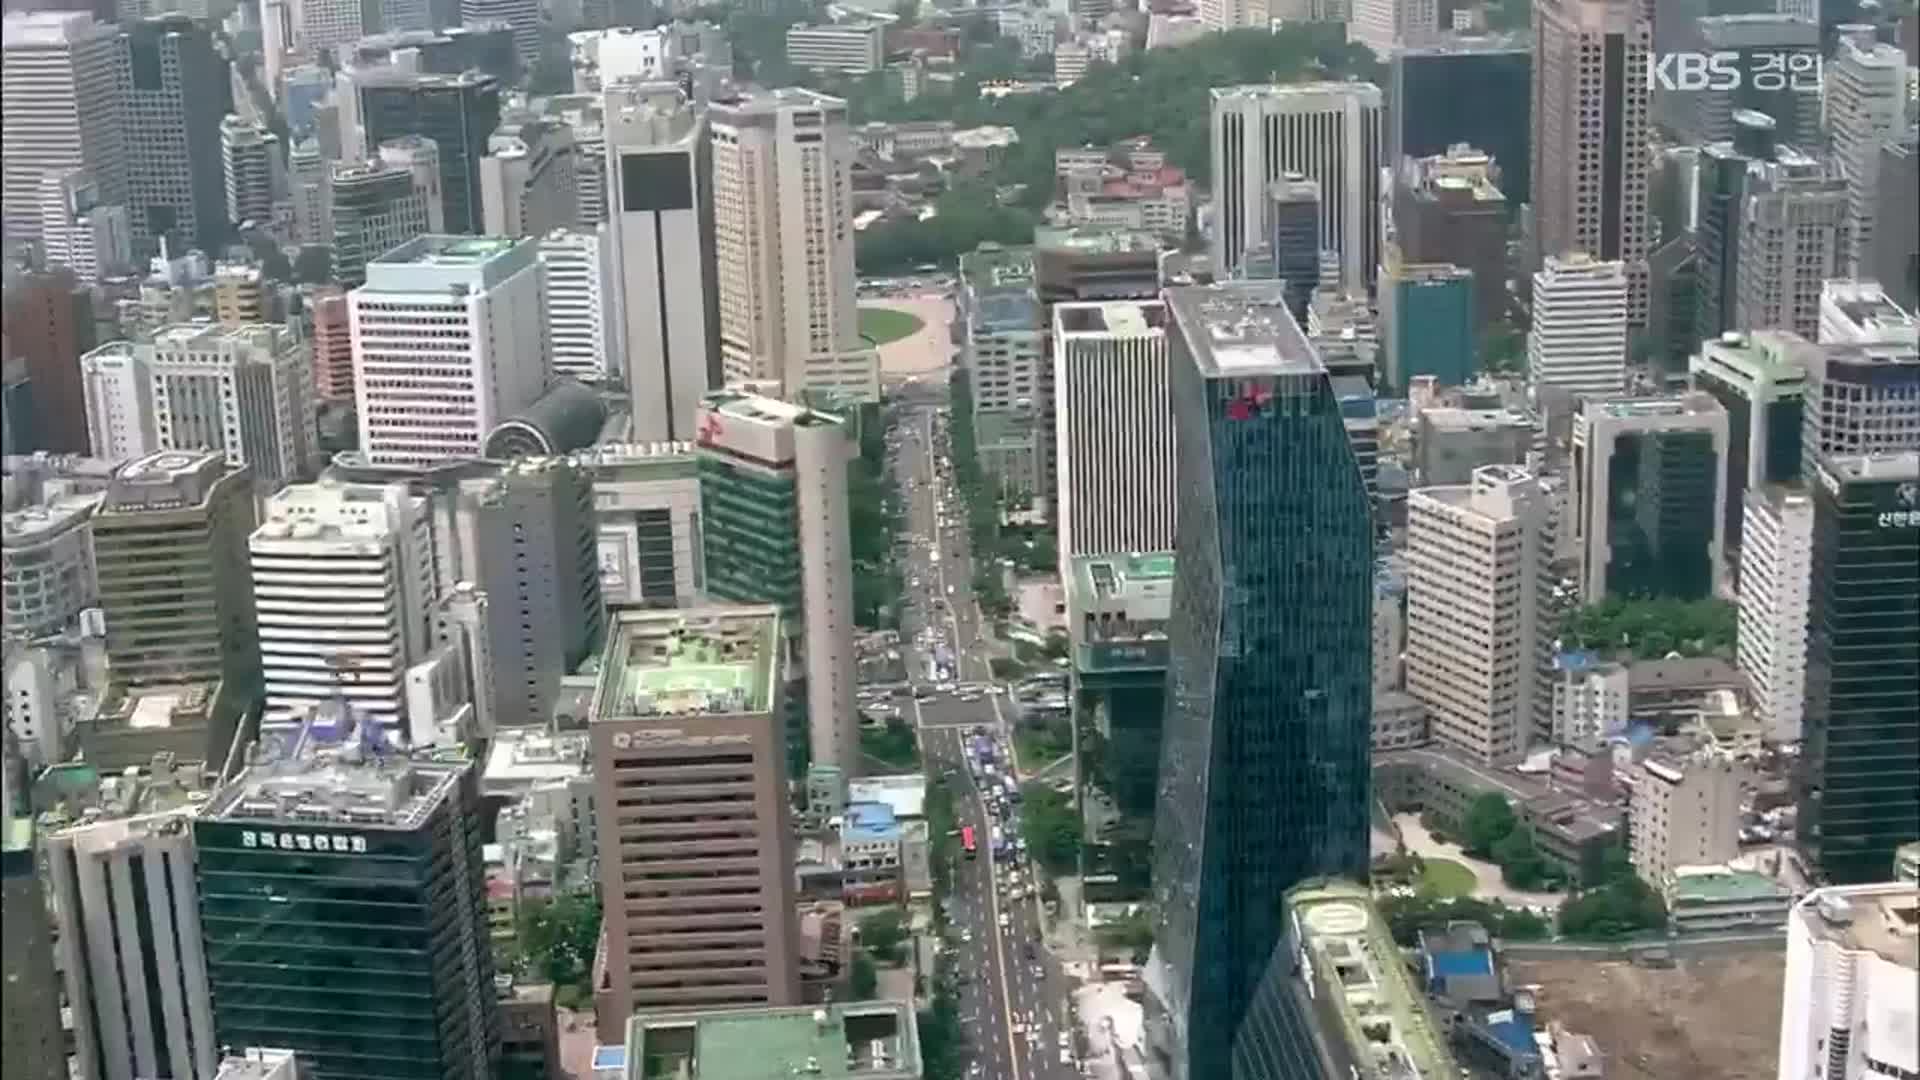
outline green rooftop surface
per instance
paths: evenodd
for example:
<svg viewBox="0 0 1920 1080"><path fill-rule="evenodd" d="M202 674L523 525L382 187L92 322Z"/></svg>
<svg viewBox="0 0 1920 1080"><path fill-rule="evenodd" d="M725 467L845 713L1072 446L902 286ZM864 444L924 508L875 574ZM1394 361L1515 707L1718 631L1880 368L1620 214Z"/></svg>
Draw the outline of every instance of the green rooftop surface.
<svg viewBox="0 0 1920 1080"><path fill-rule="evenodd" d="M641 697L651 700L651 714L763 712L770 708L779 618L772 608L732 607L667 611L619 611L609 633L595 709L595 716L614 720L639 715Z"/></svg>
<svg viewBox="0 0 1920 1080"><path fill-rule="evenodd" d="M1455 1080L1461 1073L1422 997L1416 989L1398 947L1366 888L1344 881L1298 887L1287 894L1287 903L1302 927L1318 995L1328 999L1341 1021L1344 1030L1327 1034L1341 1036L1365 1075L1391 1075L1409 1080ZM1367 1064L1382 1063L1386 1057L1396 1057L1412 1070L1367 1072Z"/></svg>
<svg viewBox="0 0 1920 1080"><path fill-rule="evenodd" d="M1173 553L1135 553L1131 554L1098 554L1079 556L1072 558L1072 578L1069 589L1083 599L1135 593L1158 586L1164 587L1175 576L1175 559Z"/></svg>
<svg viewBox="0 0 1920 1080"><path fill-rule="evenodd" d="M827 1022L820 1023L812 1008L738 1009L679 1016L635 1017L629 1032L629 1077L635 1080L882 1080L917 1080L922 1074L910 1024L902 1032L906 1011L890 1005L877 1004L826 1009ZM882 1042L888 1065L882 1068L869 1056L874 1039Z"/></svg>
<svg viewBox="0 0 1920 1080"><path fill-rule="evenodd" d="M1785 899L1788 893L1778 882L1764 874L1747 871L1729 871L1705 873L1680 873L1674 880L1671 891L1673 901L1679 903L1703 903Z"/></svg>

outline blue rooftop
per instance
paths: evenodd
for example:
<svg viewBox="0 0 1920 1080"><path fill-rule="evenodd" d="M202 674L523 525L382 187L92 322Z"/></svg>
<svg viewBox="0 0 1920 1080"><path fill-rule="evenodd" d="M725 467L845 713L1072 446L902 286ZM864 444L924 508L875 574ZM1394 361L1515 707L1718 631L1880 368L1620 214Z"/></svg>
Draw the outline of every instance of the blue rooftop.
<svg viewBox="0 0 1920 1080"><path fill-rule="evenodd" d="M876 802L860 802L847 804L841 832L843 841L859 841L870 842L896 839L900 833L900 828L892 807L888 804Z"/></svg>
<svg viewBox="0 0 1920 1080"><path fill-rule="evenodd" d="M1596 654L1586 651L1565 651L1554 656L1553 665L1557 670L1572 673L1586 672L1602 662Z"/></svg>
<svg viewBox="0 0 1920 1080"><path fill-rule="evenodd" d="M591 1061L591 1066L595 1071L606 1070L624 1070L627 1062L627 1047L622 1044L598 1046L594 1051Z"/></svg>
<svg viewBox="0 0 1920 1080"><path fill-rule="evenodd" d="M1493 974L1493 959L1490 951L1482 948L1473 950L1429 952L1428 957L1430 976L1441 977L1484 976Z"/></svg>
<svg viewBox="0 0 1920 1080"><path fill-rule="evenodd" d="M1504 1045L1517 1053L1529 1054L1537 1053L1534 1018L1532 1013L1510 1008L1488 1014L1485 1025L1487 1031Z"/></svg>

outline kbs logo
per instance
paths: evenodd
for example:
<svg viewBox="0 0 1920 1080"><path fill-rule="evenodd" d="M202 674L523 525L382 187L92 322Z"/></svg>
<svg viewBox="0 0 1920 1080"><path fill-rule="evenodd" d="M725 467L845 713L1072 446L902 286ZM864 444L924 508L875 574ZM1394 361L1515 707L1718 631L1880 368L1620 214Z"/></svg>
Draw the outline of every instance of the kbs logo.
<svg viewBox="0 0 1920 1080"><path fill-rule="evenodd" d="M1724 50L1710 53L1696 52L1678 52L1649 56L1646 76L1648 89L1666 91L1731 91L1746 86L1761 91L1819 92L1822 78L1821 58L1817 54L1797 52L1756 52L1743 56L1740 52Z"/></svg>

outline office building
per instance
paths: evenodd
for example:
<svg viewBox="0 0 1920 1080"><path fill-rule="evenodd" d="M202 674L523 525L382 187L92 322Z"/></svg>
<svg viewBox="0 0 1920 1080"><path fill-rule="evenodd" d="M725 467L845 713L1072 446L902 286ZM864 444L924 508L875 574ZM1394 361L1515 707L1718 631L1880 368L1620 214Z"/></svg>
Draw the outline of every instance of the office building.
<svg viewBox="0 0 1920 1080"><path fill-rule="evenodd" d="M1875 212L1879 199L1879 168L1883 146L1903 133L1906 127L1907 61L1899 48L1875 41L1872 29L1862 26L1842 27L1835 48L1823 71L1823 95L1833 155L1847 186L1849 208L1845 266L1856 276L1864 275L1876 243Z"/></svg>
<svg viewBox="0 0 1920 1080"><path fill-rule="evenodd" d="M1727 412L1708 394L1689 393L1671 397L1588 398L1573 421L1573 538L1579 554L1582 602L1593 605L1614 594L1692 600L1720 594L1724 572L1725 472L1729 441Z"/></svg>
<svg viewBox="0 0 1920 1080"><path fill-rule="evenodd" d="M1640 761L1629 790L1628 819L1631 832L1628 845L1635 873L1654 890L1665 890L1679 867L1725 865L1739 855L1742 769L1729 756L1702 750L1682 757L1649 756Z"/></svg>
<svg viewBox="0 0 1920 1080"><path fill-rule="evenodd" d="M1739 109L1731 118L1731 139L1698 148L1695 193L1690 217L1695 235L1696 286L1693 332L1706 340L1730 330L1768 328L1745 326L1741 321L1741 256L1747 231L1749 194L1762 185L1763 169L1784 154L1790 169L1810 164L1795 149L1779 145L1775 120L1763 113Z"/></svg>
<svg viewBox="0 0 1920 1080"><path fill-rule="evenodd" d="M1507 244L1509 204L1498 183L1506 180L1506 168L1497 168L1484 153L1468 145L1455 144L1443 154L1403 160L1393 194L1393 215L1401 257L1409 264L1452 264L1473 274L1474 329L1482 332L1505 320L1511 300L1508 284L1510 272Z"/></svg>
<svg viewBox="0 0 1920 1080"><path fill-rule="evenodd" d="M379 726L337 700L315 713L284 742L275 740L211 798L193 824L201 914L217 1036L224 1046L277 1046L300 1054L303 1074L322 1080L355 1080L383 1076L488 1076L497 1067L500 1041L482 866L482 814L474 765L460 752L412 752L392 744Z"/></svg>
<svg viewBox="0 0 1920 1080"><path fill-rule="evenodd" d="M1920 943L1913 926L1920 917L1920 889L1908 881L1815 888L1793 905L1787 927L1787 959L1781 1010L1777 1076L1782 1080L1815 1075L1843 1080L1870 1080L1877 1076L1898 1075L1893 1069L1913 1070L1912 1040L1904 1038L1905 1024L1920 1023L1915 987L1920 984Z"/></svg>
<svg viewBox="0 0 1920 1080"><path fill-rule="evenodd" d="M431 465L449 458L477 456L488 433L501 422L533 404L547 390L552 378L537 241L492 237L422 236L369 263L366 284L350 293L360 450L375 465Z"/></svg>
<svg viewBox="0 0 1920 1080"><path fill-rule="evenodd" d="M1167 635L1175 573L1174 557L1165 553L1120 553L1085 556L1073 560L1065 591L1073 662L1071 690L1076 722L1101 739L1101 781L1120 812L1136 820L1150 821L1155 809L1169 647ZM1151 882L1143 879L1124 883L1144 897Z"/></svg>
<svg viewBox="0 0 1920 1080"><path fill-rule="evenodd" d="M631 404L631 437L644 442L693 440L699 403L708 390L721 384L719 341L720 295L715 281L713 197L706 122L676 86L667 85L627 86L607 91L604 115L612 270Z"/></svg>
<svg viewBox="0 0 1920 1080"><path fill-rule="evenodd" d="M222 162L221 120L231 111L228 62L216 48L209 26L176 14L129 23L126 28L130 86L119 98L126 149L126 203L136 244L152 248L164 238L173 252L194 248L208 252L221 250L229 233Z"/></svg>
<svg viewBox="0 0 1920 1080"><path fill-rule="evenodd" d="M961 256L956 320L961 325L960 362L969 379L976 439L984 470L1003 493L1028 496L1049 491L1057 477L1048 472L1054 457L1054 426L1044 422L1052 407L1052 368L1047 361L1048 333L1045 311L1036 294L1036 252L1032 248L985 245Z"/></svg>
<svg viewBox="0 0 1920 1080"><path fill-rule="evenodd" d="M1903 136L1882 145L1874 216L1876 224L1867 261L1859 270L1861 276L1881 282L1891 299L1910 311L1920 305L1920 211L1910 193L1920 188L1920 127L1910 126Z"/></svg>
<svg viewBox="0 0 1920 1080"><path fill-rule="evenodd" d="M300 56L310 59L317 57L322 50L333 52L336 56L366 35L370 29L363 20L363 6L353 0L303 0L293 6L293 50Z"/></svg>
<svg viewBox="0 0 1920 1080"><path fill-rule="evenodd" d="M4 621L8 631L29 639L59 633L84 610L96 605L98 596L90 518L99 503L99 494L60 491L57 487L0 516L0 584L4 584Z"/></svg>
<svg viewBox="0 0 1920 1080"><path fill-rule="evenodd" d="M1386 62L1398 47L1424 44L1439 36L1441 31L1439 3L1428 0L1353 0L1348 20L1349 40L1368 47L1379 61Z"/></svg>
<svg viewBox="0 0 1920 1080"><path fill-rule="evenodd" d="M1059 530L1058 548L1063 567L1079 556L1115 552L1170 551L1174 541L1174 432L1167 368L1166 311L1158 302L1114 301L1109 303L1063 304L1054 306L1054 385L1057 417L1057 491L1055 515Z"/></svg>
<svg viewBox="0 0 1920 1080"><path fill-rule="evenodd" d="M1320 190L1320 248L1340 253L1340 283L1349 290L1364 290L1372 284L1379 257L1380 169L1383 163L1381 92L1369 83L1309 83L1218 88L1211 91L1211 147L1215 217L1211 253L1216 276L1225 279L1240 265L1246 249L1270 239L1268 185L1293 172L1318 182Z"/></svg>
<svg viewBox="0 0 1920 1080"><path fill-rule="evenodd" d="M1801 736L1807 674L1807 635L1813 514L1812 498L1803 491L1780 483L1749 488L1744 495L1743 541L1739 551L1738 582L1737 661L1751 691L1753 715L1767 740L1780 743L1797 742Z"/></svg>
<svg viewBox="0 0 1920 1080"><path fill-rule="evenodd" d="M1822 345L1892 346L1910 351L1920 347L1920 319L1893 301L1880 282L1854 279L1836 279L1823 284L1817 341Z"/></svg>
<svg viewBox="0 0 1920 1080"><path fill-rule="evenodd" d="M786 33L786 56L788 64L815 72L835 72L857 77L880 70L885 60L884 41L885 26L878 22L790 26Z"/></svg>
<svg viewBox="0 0 1920 1080"><path fill-rule="evenodd" d="M1649 88L1644 74L1650 61L1652 29L1647 8L1633 0L1535 0L1532 22L1534 28L1531 155L1533 257L1537 260L1580 253L1602 262L1620 262L1628 283L1628 323L1644 326L1648 309L1646 257L1648 252L1647 155Z"/></svg>
<svg viewBox="0 0 1920 1080"><path fill-rule="evenodd" d="M1274 277L1287 286L1289 310L1303 326L1312 294L1320 285L1320 189L1317 183L1298 173L1288 173L1272 183L1268 190L1269 245L1274 263Z"/></svg>
<svg viewBox="0 0 1920 1080"><path fill-rule="evenodd" d="M41 188L40 244L47 267L66 267L80 283L91 287L100 284L102 279L128 273L133 265L131 223L125 206L103 204L100 184L90 171L76 169L43 174Z"/></svg>
<svg viewBox="0 0 1920 1080"><path fill-rule="evenodd" d="M339 77L342 137L346 160L363 160L374 154L384 141L413 134L432 140L439 155L445 230L456 233L484 233L484 203L480 183L480 164L500 120L500 89L495 77L472 70L459 74L414 73L393 66L344 69Z"/></svg>
<svg viewBox="0 0 1920 1080"><path fill-rule="evenodd" d="M291 731L316 705L341 695L370 720L397 731L400 740L421 744L433 741L432 718L409 718L405 697L405 671L427 654L428 614L435 591L426 501L397 484L382 486L325 481L287 487L267 500L263 521L248 540L267 704L262 730ZM328 582L327 590L312 588L316 579Z"/></svg>
<svg viewBox="0 0 1920 1080"><path fill-rule="evenodd" d="M1769 12L1703 15L1695 20L1695 43L1685 47L1712 54L1733 53L1743 80L1735 87L1671 92L1683 106L1680 129L1687 142L1704 144L1732 139L1734 113L1744 109L1767 115L1777 122L1780 141L1799 147L1816 147L1821 144L1819 79L1820 31L1817 21L1798 15Z"/></svg>
<svg viewBox="0 0 1920 1080"><path fill-rule="evenodd" d="M247 466L263 492L270 492L308 472L317 455L309 347L283 326L256 322L234 327L188 323L160 327L144 341L114 341L82 357L91 441L107 457L122 461L162 450L218 450L234 465Z"/></svg>
<svg viewBox="0 0 1920 1080"><path fill-rule="evenodd" d="M1870 454L1920 448L1920 353L1912 343L1823 346L1809 354L1804 396L1801 458L1803 475L1810 486L1815 478L1815 463L1820 456Z"/></svg>
<svg viewBox="0 0 1920 1080"><path fill-rule="evenodd" d="M560 679L578 668L601 637L604 613L597 563L593 492L588 476L562 457L540 457L515 460L493 475L460 480L454 513L454 527L464 575L496 608L519 616L488 620L493 722L497 728L545 725L560 692Z"/></svg>
<svg viewBox="0 0 1920 1080"><path fill-rule="evenodd" d="M784 631L774 607L693 607L674 611L616 611L611 619L589 727L595 771L599 863L605 911L607 993L597 1008L601 1029L611 1031L636 1012L699 1007L794 1005L800 1001L786 748L779 721ZM688 925L688 911L702 912L697 928Z"/></svg>
<svg viewBox="0 0 1920 1080"><path fill-rule="evenodd" d="M1532 90L1529 41L1517 35L1449 36L1439 42L1395 50L1389 65L1390 122L1384 163L1398 173L1405 159L1447 154L1452 146L1464 144L1486 153L1498 170L1497 184L1512 207L1531 202L1530 109Z"/></svg>
<svg viewBox="0 0 1920 1080"><path fill-rule="evenodd" d="M628 444L602 443L575 456L575 461L591 473L595 502L601 587L605 603L674 608L705 590L701 522L702 512L699 466L691 443Z"/></svg>
<svg viewBox="0 0 1920 1080"><path fill-rule="evenodd" d="M1543 635L1553 632L1543 608L1542 584L1548 538L1548 499L1532 474L1516 466L1492 465L1475 469L1468 486L1417 488L1408 498L1405 668L1407 692L1426 706L1433 736L1491 765L1516 759L1526 751L1538 698L1537 658Z"/></svg>
<svg viewBox="0 0 1920 1080"><path fill-rule="evenodd" d="M1771 484L1788 483L1800 477L1805 377L1813 347L1796 333L1761 330L1752 334L1728 333L1704 342L1690 363L1692 389L1711 395L1727 414L1729 434L1725 481L1725 544L1730 557L1741 548L1746 492Z"/></svg>
<svg viewBox="0 0 1920 1080"><path fill-rule="evenodd" d="M1180 506L1161 784L1155 831L1156 943L1147 975L1147 1049L1170 1077L1225 1077L1262 979L1284 938L1287 918L1273 899L1308 879L1331 876L1363 881L1368 860L1370 641L1374 574L1369 500L1327 375L1273 283L1248 284L1167 289ZM1269 822L1256 836L1236 823Z"/></svg>
<svg viewBox="0 0 1920 1080"><path fill-rule="evenodd" d="M1825 282L1841 275L1848 198L1844 185L1823 163L1782 148L1772 161L1750 167L1750 182L1741 216L1738 286L1737 325L1753 329L1788 329L1810 338L1817 334L1821 290Z"/></svg>
<svg viewBox="0 0 1920 1080"><path fill-rule="evenodd" d="M336 286L324 286L314 290L309 297L308 307L311 317L312 378L315 403L352 402L354 395L351 321L346 291Z"/></svg>
<svg viewBox="0 0 1920 1080"><path fill-rule="evenodd" d="M445 205L439 147L433 140L419 135L401 135L381 141L377 149L377 159L384 166L410 174L414 191L423 198L427 222L427 232L446 233Z"/></svg>
<svg viewBox="0 0 1920 1080"><path fill-rule="evenodd" d="M278 137L264 127L230 114L222 120L220 128L221 158L227 222L235 227L248 222L264 228L274 223L274 207L286 188L285 163Z"/></svg>
<svg viewBox="0 0 1920 1080"><path fill-rule="evenodd" d="M91 293L69 270L57 269L45 273L24 275L6 283L3 296L4 332L10 356L21 359L32 388L37 421L36 448L58 453L87 453L89 448L85 393L78 359L97 343Z"/></svg>
<svg viewBox="0 0 1920 1080"><path fill-rule="evenodd" d="M857 326L850 170L853 156L844 101L809 91L783 88L715 102L709 108L722 370L726 381L752 380L777 384L786 398L806 390L834 388L841 365L877 364L877 357L862 345Z"/></svg>
<svg viewBox="0 0 1920 1080"><path fill-rule="evenodd" d="M803 746L812 765L834 765L851 778L861 773L854 691L857 675L853 645L852 577L847 506L847 466L858 451L841 419L777 400L732 392L715 392L702 403L698 449L707 593L730 603L776 603L790 635L798 632L806 683L806 738L794 740L796 755Z"/></svg>
<svg viewBox="0 0 1920 1080"><path fill-rule="evenodd" d="M547 337L552 356L553 374L591 383L615 382L625 378L625 350L618 346L620 330L610 227L603 225L582 230L557 229L538 236L538 257L545 270Z"/></svg>
<svg viewBox="0 0 1920 1080"><path fill-rule="evenodd" d="M1416 264L1390 259L1379 282L1380 316L1385 334L1386 367L1383 385L1399 393L1416 377L1432 375L1442 387L1463 385L1473 380L1478 371L1475 340L1477 282L1472 271L1449 263Z"/></svg>
<svg viewBox="0 0 1920 1080"><path fill-rule="evenodd" d="M292 219L292 238L302 244L333 243L333 229L331 217L333 163L325 157L318 142L310 137L295 141L288 154L288 194Z"/></svg>
<svg viewBox="0 0 1920 1080"><path fill-rule="evenodd" d="M577 160L574 152L572 130L565 124L545 119L507 124L489 136L486 155L480 161L479 175L483 212L483 232L487 235L512 237L543 236L552 231L577 226Z"/></svg>
<svg viewBox="0 0 1920 1080"><path fill-rule="evenodd" d="M1813 874L1840 885L1884 880L1897 846L1920 834L1920 684L1911 676L1920 662L1920 481L1920 451L1907 449L1890 453L1821 456L1813 464L1814 509L1807 649L1807 693L1802 725L1802 762L1797 778L1798 844Z"/></svg>
<svg viewBox="0 0 1920 1080"><path fill-rule="evenodd" d="M504 22L510 29L518 73L532 73L541 57L542 11L537 0L458 0L459 24L470 25Z"/></svg>
<svg viewBox="0 0 1920 1080"><path fill-rule="evenodd" d="M429 194L419 188L411 171L381 162L332 167L328 185L320 191L327 201L327 219L330 223L335 278L351 287L365 282L367 264L378 257L430 232Z"/></svg>
<svg viewBox="0 0 1920 1080"><path fill-rule="evenodd" d="M0 127L0 203L4 204L4 229L8 241L32 239L40 233L39 196L43 176L79 169L89 170L100 184L103 204L125 205L125 152L118 81L127 63L128 43L114 24L95 21L88 13L67 11L16 11L9 8L0 24L7 103Z"/></svg>
<svg viewBox="0 0 1920 1080"><path fill-rule="evenodd" d="M12 990L0 1018L0 1052L4 1052L9 1078L16 1075L23 1080L62 1080L69 1075L60 1000L51 990L58 980L51 943L50 913L39 872L35 822L31 817L14 813L12 786L0 794L0 916L0 978ZM0 756L0 773L11 776L15 767L10 748Z"/></svg>
<svg viewBox="0 0 1920 1080"><path fill-rule="evenodd" d="M1528 339L1529 382L1536 393L1550 387L1578 395L1603 395L1620 393L1627 384L1627 328L1630 309L1630 281L1625 266L1619 262L1601 262L1581 253L1565 257L1548 256L1542 269L1533 275L1533 307Z"/></svg>
<svg viewBox="0 0 1920 1080"><path fill-rule="evenodd" d="M1525 465L1536 433L1530 416L1507 409L1468 409L1445 407L1427 407L1419 409L1416 424L1413 482L1418 486L1458 486L1470 484L1473 471L1487 465Z"/></svg>

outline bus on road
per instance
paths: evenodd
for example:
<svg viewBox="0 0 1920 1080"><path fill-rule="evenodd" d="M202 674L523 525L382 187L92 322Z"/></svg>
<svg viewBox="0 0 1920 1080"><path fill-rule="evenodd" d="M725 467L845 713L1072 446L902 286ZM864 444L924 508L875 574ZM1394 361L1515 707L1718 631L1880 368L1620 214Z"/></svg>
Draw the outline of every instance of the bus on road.
<svg viewBox="0 0 1920 1080"><path fill-rule="evenodd" d="M971 825L961 827L961 834L963 849L967 858L971 859L977 857L977 846L975 830Z"/></svg>

